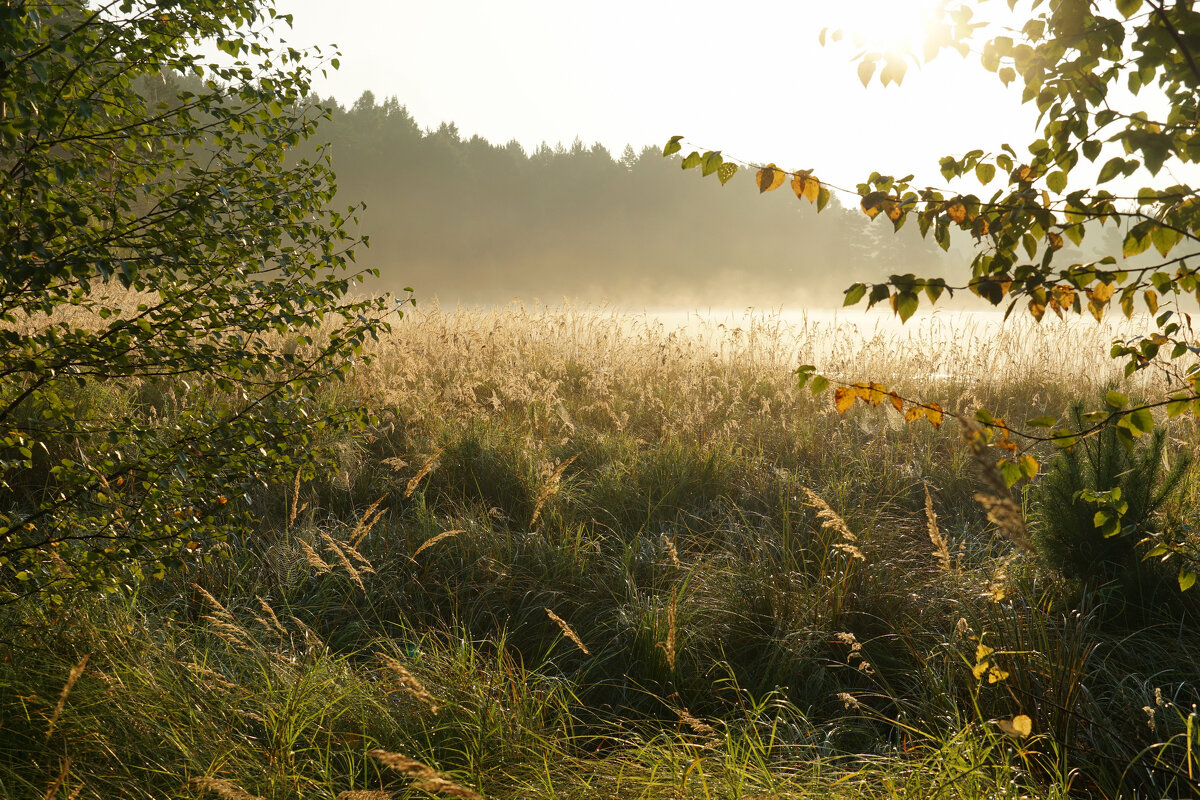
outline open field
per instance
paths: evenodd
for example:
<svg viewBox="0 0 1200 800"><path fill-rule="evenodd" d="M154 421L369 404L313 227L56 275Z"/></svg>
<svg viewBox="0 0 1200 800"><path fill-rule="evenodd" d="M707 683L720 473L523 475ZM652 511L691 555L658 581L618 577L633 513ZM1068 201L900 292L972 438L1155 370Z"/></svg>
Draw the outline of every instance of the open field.
<svg viewBox="0 0 1200 800"><path fill-rule="evenodd" d="M376 418L367 434L329 436L318 476L267 488L253 499L257 530L214 548L213 559L119 599L75 598L60 610L29 602L0 608L0 796L13 798L172 797L385 799L429 796L515 798L966 798L1200 796L1198 588L1181 595L1170 567L1128 566L1103 583L1059 575L1044 553L1019 550L975 501L988 469L963 441L958 422L905 424L894 410L857 406L843 416L794 382L801 362L850 382L869 379L955 412L983 406L1016 424L1119 389L1141 398L1157 389L1151 372L1127 384L1107 355L1112 334L1092 325L1013 326L986 338L937 319L911 321L912 334L768 315L704 324L602 311L512 307L488 311L419 311L398 322L366 366L318 399L324 407L367 406ZM1200 476L1191 469L1146 525L1196 547ZM1023 481L1013 488L1036 541L1066 512ZM1194 417L1172 421L1158 461L1170 466L1200 446ZM1055 451L1034 447L1047 471Z"/></svg>

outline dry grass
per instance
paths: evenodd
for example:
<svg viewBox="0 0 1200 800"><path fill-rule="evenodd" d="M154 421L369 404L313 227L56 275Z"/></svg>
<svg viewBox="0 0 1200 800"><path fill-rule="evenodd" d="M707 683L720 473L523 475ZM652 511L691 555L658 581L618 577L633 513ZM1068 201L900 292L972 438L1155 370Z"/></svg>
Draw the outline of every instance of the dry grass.
<svg viewBox="0 0 1200 800"><path fill-rule="evenodd" d="M590 309L515 306L491 310L445 310L435 307L410 313L375 347L373 365L359 372L355 394L377 409L401 409L405 425L461 424L519 418L529 446L554 468L563 464L550 453L583 427L608 430L648 442L681 439L703 443L732 438L752 447L801 435L815 414L833 415L831 399L813 397L796 386L794 369L807 362L832 379L850 382L873 379L909 397L956 407L966 391L975 403L1018 422L1046 413L1059 413L1072 400L1121 379L1121 364L1107 357L1112 340L1137 329L1137 322L1101 326L1085 320L1033 322L1018 317L999 327L985 318L938 316L915 319L900 329L888 317L823 319L752 313L727 322L683 317L670 322L651 316ZM1162 384L1161 376L1145 370L1125 386L1135 392L1150 392ZM405 493L409 496L436 465L438 450L410 477ZM880 413L881 423L902 428L900 416Z"/></svg>

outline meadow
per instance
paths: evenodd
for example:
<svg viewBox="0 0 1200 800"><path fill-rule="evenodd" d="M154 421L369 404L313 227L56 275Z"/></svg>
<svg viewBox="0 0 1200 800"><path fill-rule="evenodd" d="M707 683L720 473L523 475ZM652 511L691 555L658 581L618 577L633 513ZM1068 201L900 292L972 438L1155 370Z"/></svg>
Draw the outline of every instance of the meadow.
<svg viewBox="0 0 1200 800"><path fill-rule="evenodd" d="M808 362L835 380L870 380L961 414L983 407L1016 425L1084 401L1096 407L1109 389L1152 398L1161 378L1147 370L1128 381L1107 354L1114 331L1083 322L971 327L960 318L914 318L905 329L768 314L679 320L600 309L509 306L490 310L419 309L396 323L350 380L328 386L320 405L367 407L375 418L368 430L322 441L320 475L267 488L253 498L256 530L216 546L210 560L121 596L76 598L61 608L29 602L0 606L0 796L12 798L564 798L1025 798L1200 797L1200 637L1195 636L1200 589L1180 593L1172 565L1134 557L1089 574L1053 545L1082 525L1052 481L1065 479L1052 445L1032 445L1044 472L1012 488L1035 547L1025 550L991 520L975 496L992 478L992 456L972 450L953 416L939 428L861 403L839 416L829 397L797 387L795 367ZM1136 537L1169 534L1194 553L1200 477L1182 465L1200 443L1194 416L1165 421L1156 451L1147 436L1130 458L1101 436L1089 441L1150 499Z"/></svg>

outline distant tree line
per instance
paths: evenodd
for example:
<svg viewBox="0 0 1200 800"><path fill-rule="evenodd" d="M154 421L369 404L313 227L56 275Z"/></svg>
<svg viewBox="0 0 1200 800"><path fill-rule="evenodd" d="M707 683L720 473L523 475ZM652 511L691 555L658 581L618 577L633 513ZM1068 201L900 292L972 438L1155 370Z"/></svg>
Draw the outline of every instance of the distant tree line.
<svg viewBox="0 0 1200 800"><path fill-rule="evenodd" d="M566 298L584 301L610 300L613 304L715 306L794 304L840 304L844 287L854 280L878 280L895 273L939 271L942 253L912 230L899 237L837 203L818 219L813 209L713 183L698 187L679 175L679 161L664 158L656 146L636 152L628 145L618 159L601 145L542 146L528 153L516 141L497 146L478 136L464 138L452 122L431 130L422 129L395 97L381 103L368 91L347 109L329 100L333 118L321 131L331 145L342 198L368 205L359 216L359 231L371 240L361 265L379 268L383 277L373 288L391 290L411 285L422 298L438 297L443 304L505 302L514 297L556 302ZM734 183L752 179L740 173Z"/></svg>

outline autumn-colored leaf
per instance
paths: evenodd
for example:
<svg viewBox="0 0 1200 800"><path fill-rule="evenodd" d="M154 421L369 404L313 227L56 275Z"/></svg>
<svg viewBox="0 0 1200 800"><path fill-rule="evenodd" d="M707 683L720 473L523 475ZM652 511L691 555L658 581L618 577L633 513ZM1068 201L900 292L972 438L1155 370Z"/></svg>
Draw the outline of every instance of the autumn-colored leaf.
<svg viewBox="0 0 1200 800"><path fill-rule="evenodd" d="M816 178L812 177L812 170L802 170L795 174L791 183L791 187L798 198L806 199L811 203L815 203L819 196L820 192L820 183Z"/></svg>
<svg viewBox="0 0 1200 800"><path fill-rule="evenodd" d="M1019 739L1028 737L1032 731L1032 721L1030 717L1023 714L1015 716L1012 720L997 720L996 725L1007 735Z"/></svg>
<svg viewBox="0 0 1200 800"><path fill-rule="evenodd" d="M920 406L910 406L904 413L905 422L912 422L925 416L925 409Z"/></svg>
<svg viewBox="0 0 1200 800"><path fill-rule="evenodd" d="M761 193L778 189L784 182L786 176L785 172L777 168L775 164L772 163L762 168L756 173L756 182Z"/></svg>
<svg viewBox="0 0 1200 800"><path fill-rule="evenodd" d="M1045 235L1051 249L1056 250L1061 249L1064 245L1064 240L1062 235L1056 232L1049 232Z"/></svg>
<svg viewBox="0 0 1200 800"><path fill-rule="evenodd" d="M855 390L851 387L838 387L835 391L834 399L836 409L839 414L843 414L852 407L857 396Z"/></svg>
<svg viewBox="0 0 1200 800"><path fill-rule="evenodd" d="M1088 295L1101 302L1108 302L1112 297L1115 291L1115 285L1111 283L1106 283L1100 282L1094 288L1088 291Z"/></svg>
<svg viewBox="0 0 1200 800"><path fill-rule="evenodd" d="M925 415L930 422L936 429L940 428L944 420L944 412L938 403L929 403L925 411Z"/></svg>
<svg viewBox="0 0 1200 800"><path fill-rule="evenodd" d="M730 162L724 162L717 170L717 176L723 186L735 175L739 168L738 165Z"/></svg>
<svg viewBox="0 0 1200 800"><path fill-rule="evenodd" d="M1029 300L1028 305L1030 313L1038 323L1042 321L1046 308L1046 301L1044 293L1041 298L1033 297Z"/></svg>
<svg viewBox="0 0 1200 800"><path fill-rule="evenodd" d="M880 213L882 205L887 199L886 193L877 191L873 191L863 196L860 202L860 206L866 215L872 219Z"/></svg>
<svg viewBox="0 0 1200 800"><path fill-rule="evenodd" d="M893 391L888 393L888 396L894 408L899 412L903 412L903 400L898 394Z"/></svg>
<svg viewBox="0 0 1200 800"><path fill-rule="evenodd" d="M953 221L960 224L965 220L967 212L965 205L961 202L955 201L947 207L946 212Z"/></svg>
<svg viewBox="0 0 1200 800"><path fill-rule="evenodd" d="M823 190L820 182L816 177L809 175L804 188L804 197L811 203L817 203L821 199L821 195Z"/></svg>

